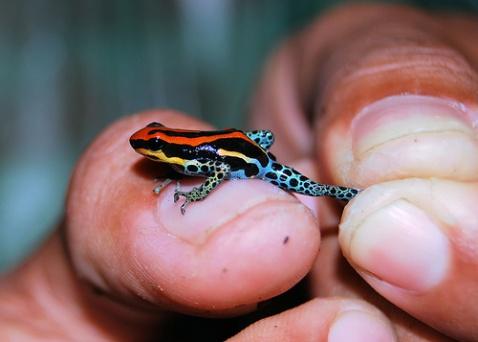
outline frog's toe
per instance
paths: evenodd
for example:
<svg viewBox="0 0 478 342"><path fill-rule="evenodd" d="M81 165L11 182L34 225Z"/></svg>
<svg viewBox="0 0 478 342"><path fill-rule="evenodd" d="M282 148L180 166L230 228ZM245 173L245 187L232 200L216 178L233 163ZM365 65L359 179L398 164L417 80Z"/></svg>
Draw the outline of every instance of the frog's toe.
<svg viewBox="0 0 478 342"><path fill-rule="evenodd" d="M187 197L186 196L184 192L176 191L174 194L174 203L175 203L179 200L180 196L183 196Z"/></svg>
<svg viewBox="0 0 478 342"><path fill-rule="evenodd" d="M164 189L172 180L168 178L163 180L157 179L155 179L155 182L158 184L153 188L153 192L156 194L158 194Z"/></svg>
<svg viewBox="0 0 478 342"><path fill-rule="evenodd" d="M186 200L181 206L180 209L182 215L184 215L186 211L186 208L189 203L190 202Z"/></svg>

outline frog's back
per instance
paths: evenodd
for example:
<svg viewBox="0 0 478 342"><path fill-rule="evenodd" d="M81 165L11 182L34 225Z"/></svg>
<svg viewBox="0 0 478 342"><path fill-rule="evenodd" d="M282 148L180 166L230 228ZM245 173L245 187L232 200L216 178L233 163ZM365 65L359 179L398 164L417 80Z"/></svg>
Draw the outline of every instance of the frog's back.
<svg viewBox="0 0 478 342"><path fill-rule="evenodd" d="M231 168L231 178L247 178L254 177L260 174L269 162L268 154L255 142L248 137L243 131L236 129L230 129L207 131L179 129L166 127L158 123L152 123L135 133L130 140L133 146L138 149L143 148L144 152L139 152L151 157L160 155L159 161L181 161L179 164L195 159L200 160L217 160L227 163Z"/></svg>

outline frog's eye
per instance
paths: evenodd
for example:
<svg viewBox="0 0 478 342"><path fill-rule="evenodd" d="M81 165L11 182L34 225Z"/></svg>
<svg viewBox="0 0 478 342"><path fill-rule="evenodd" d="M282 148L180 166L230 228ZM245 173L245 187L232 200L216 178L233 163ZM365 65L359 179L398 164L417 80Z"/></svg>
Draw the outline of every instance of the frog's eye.
<svg viewBox="0 0 478 342"><path fill-rule="evenodd" d="M160 123L156 122L152 122L145 127L163 127L165 126Z"/></svg>
<svg viewBox="0 0 478 342"><path fill-rule="evenodd" d="M160 150L165 146L165 142L162 140L158 138L156 138L148 140L148 148L151 150L156 151Z"/></svg>

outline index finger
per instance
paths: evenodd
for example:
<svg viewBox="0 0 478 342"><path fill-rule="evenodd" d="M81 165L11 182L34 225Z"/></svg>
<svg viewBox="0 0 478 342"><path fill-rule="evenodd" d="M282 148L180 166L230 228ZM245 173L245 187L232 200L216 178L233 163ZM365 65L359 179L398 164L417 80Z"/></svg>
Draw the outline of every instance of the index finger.
<svg viewBox="0 0 478 342"><path fill-rule="evenodd" d="M173 202L173 185L167 187L157 196L152 191L157 170L155 163L147 163L130 148L128 140L132 133L152 121L159 121L169 127L203 129L210 126L179 113L170 111L153 111L125 118L114 124L102 133L85 152L73 175L67 203L67 241L74 266L81 276L106 292L135 305L150 305L184 312L207 315L235 314L254 309L257 303L281 293L297 283L309 270L317 253L320 236L314 216L292 196L269 184L256 180L233 180L224 182L203 201L191 204L185 215L181 215L178 205ZM198 179L190 182L197 185Z"/></svg>

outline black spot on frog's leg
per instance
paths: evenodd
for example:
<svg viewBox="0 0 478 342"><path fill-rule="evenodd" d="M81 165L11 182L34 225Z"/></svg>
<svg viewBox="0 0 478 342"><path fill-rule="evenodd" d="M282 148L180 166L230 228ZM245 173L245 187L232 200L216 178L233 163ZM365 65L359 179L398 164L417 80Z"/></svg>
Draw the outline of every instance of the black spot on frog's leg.
<svg viewBox="0 0 478 342"><path fill-rule="evenodd" d="M195 165L194 165L190 164L192 165L187 165L186 168L186 170L193 173L197 173L198 169L199 168Z"/></svg>
<svg viewBox="0 0 478 342"><path fill-rule="evenodd" d="M200 160L193 159L185 162L180 172L190 176L206 176L211 174L211 166L215 163L214 161Z"/></svg>
<svg viewBox="0 0 478 342"><path fill-rule="evenodd" d="M265 178L266 177L272 180L276 180L278 178L276 173L272 172L268 172L265 174Z"/></svg>
<svg viewBox="0 0 478 342"><path fill-rule="evenodd" d="M277 163L272 163L272 166L271 166L274 171L278 171L282 170L283 166L281 164Z"/></svg>
<svg viewBox="0 0 478 342"><path fill-rule="evenodd" d="M277 159L276 156L269 152L267 154L270 159L274 161L278 160Z"/></svg>

